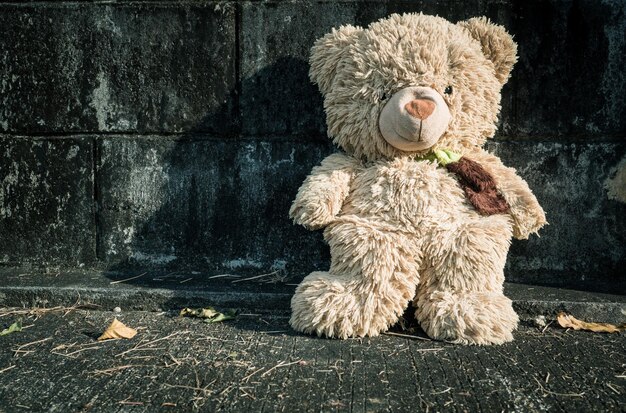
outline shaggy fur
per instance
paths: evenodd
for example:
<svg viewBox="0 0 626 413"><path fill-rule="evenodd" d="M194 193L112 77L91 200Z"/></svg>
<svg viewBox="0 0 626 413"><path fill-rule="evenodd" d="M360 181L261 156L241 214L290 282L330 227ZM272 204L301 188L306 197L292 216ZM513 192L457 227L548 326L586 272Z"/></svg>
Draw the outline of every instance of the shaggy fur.
<svg viewBox="0 0 626 413"><path fill-rule="evenodd" d="M416 318L430 337L470 344L497 344L510 341L518 319L503 291L503 270L511 237L526 238L545 224L545 214L525 182L510 168L503 166L499 159L480 148L493 135L500 106L500 91L516 59L516 46L504 29L481 18L453 24L441 18L417 14L394 15L371 24L367 29L345 25L318 40L312 50L310 75L324 96L329 135L344 152L331 155L315 168L302 185L289 213L294 221L310 229L323 229L332 256L328 272L314 272L303 279L292 300L291 326L300 331L338 338L376 336L396 323L411 299L416 307ZM407 88L429 88L443 97L451 116L447 128L432 147L418 151L404 151L388 143L379 130L379 117L389 98ZM457 176L435 162L418 159L435 148L455 151L479 164L492 183L483 183L510 206L506 213L484 216L468 200ZM468 184L475 193L482 189L479 179Z"/></svg>

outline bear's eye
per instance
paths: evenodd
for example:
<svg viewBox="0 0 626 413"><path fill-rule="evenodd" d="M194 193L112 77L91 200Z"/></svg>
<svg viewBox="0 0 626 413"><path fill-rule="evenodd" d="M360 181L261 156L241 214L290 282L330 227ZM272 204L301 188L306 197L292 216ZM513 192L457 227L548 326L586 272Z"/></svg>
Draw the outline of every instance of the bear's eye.
<svg viewBox="0 0 626 413"><path fill-rule="evenodd" d="M450 95L453 93L453 89L452 86L447 86L444 91L445 94Z"/></svg>
<svg viewBox="0 0 626 413"><path fill-rule="evenodd" d="M381 91L380 93L379 91L379 97L380 101L385 101L387 98L388 97L386 92L385 91Z"/></svg>

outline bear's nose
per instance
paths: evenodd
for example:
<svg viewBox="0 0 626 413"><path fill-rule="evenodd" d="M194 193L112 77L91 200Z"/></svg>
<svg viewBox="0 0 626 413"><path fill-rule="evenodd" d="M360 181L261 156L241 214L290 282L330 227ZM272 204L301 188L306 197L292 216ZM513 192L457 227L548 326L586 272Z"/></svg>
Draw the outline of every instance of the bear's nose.
<svg viewBox="0 0 626 413"><path fill-rule="evenodd" d="M435 110L435 104L432 100L428 99L415 99L406 104L404 108L411 116L421 120L428 118Z"/></svg>

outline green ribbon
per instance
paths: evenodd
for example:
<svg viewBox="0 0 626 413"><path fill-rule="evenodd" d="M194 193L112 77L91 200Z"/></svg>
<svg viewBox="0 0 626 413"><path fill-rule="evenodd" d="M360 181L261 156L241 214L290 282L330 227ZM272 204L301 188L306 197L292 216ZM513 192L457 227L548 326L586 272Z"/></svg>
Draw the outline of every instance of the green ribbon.
<svg viewBox="0 0 626 413"><path fill-rule="evenodd" d="M424 160L431 161L435 161L441 166L445 166L451 163L457 162L462 156L462 155L447 149L434 149L434 150L424 155L415 157L415 160L420 161Z"/></svg>

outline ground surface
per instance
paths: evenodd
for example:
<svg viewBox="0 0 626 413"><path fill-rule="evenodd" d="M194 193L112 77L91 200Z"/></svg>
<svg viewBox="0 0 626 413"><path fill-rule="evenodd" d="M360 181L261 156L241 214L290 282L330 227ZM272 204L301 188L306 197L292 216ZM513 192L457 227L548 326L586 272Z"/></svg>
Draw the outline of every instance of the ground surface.
<svg viewBox="0 0 626 413"><path fill-rule="evenodd" d="M525 324L517 333L515 342L499 347L467 347L426 340L418 331L413 339L395 335L341 341L321 339L297 334L290 330L285 316L241 314L234 320L210 325L198 319L180 318L171 313L86 311L81 310L26 314L5 309L0 311L3 328L21 317L26 328L22 331L0 337L0 412L37 411L66 412L243 411L458 411L479 412L508 411L624 411L626 387L626 337L622 334L607 335L563 330L552 325L544 329ZM99 342L95 339L115 316L140 331L134 339Z"/></svg>

